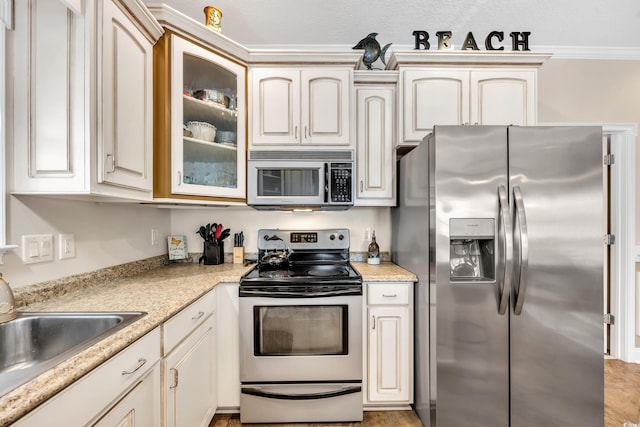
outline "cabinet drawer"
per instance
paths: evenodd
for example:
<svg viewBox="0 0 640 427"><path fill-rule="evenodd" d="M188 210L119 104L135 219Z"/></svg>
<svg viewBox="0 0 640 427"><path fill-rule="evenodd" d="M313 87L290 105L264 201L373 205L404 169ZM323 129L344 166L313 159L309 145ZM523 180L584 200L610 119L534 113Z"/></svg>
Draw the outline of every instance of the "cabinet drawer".
<svg viewBox="0 0 640 427"><path fill-rule="evenodd" d="M368 304L403 305L409 304L410 299L411 285L410 283L396 283L392 284L368 284Z"/></svg>
<svg viewBox="0 0 640 427"><path fill-rule="evenodd" d="M119 396L136 385L145 374L157 364L160 359L160 328L156 328L104 363L26 416L17 422L14 426L27 427L35 427L53 425L62 425L56 421L64 420L64 425L85 425L98 414L107 409L111 403L116 401Z"/></svg>
<svg viewBox="0 0 640 427"><path fill-rule="evenodd" d="M185 308L163 324L163 329L164 355L168 354L172 349L208 317L215 312L215 291L212 290Z"/></svg>

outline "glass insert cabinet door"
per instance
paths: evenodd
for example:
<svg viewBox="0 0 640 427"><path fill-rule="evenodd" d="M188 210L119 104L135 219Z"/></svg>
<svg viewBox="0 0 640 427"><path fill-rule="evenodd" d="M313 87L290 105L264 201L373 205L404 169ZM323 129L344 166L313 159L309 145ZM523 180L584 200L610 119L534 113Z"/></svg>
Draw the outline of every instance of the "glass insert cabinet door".
<svg viewBox="0 0 640 427"><path fill-rule="evenodd" d="M171 43L171 121L172 143L171 152L173 176L171 182L172 193L245 199L246 195L245 128L245 102L246 68L238 64L172 34Z"/></svg>

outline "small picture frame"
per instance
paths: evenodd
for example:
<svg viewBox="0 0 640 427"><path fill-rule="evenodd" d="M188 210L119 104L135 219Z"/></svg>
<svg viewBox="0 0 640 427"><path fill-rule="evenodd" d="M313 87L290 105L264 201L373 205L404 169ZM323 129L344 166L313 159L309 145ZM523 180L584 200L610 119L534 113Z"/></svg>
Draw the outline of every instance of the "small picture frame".
<svg viewBox="0 0 640 427"><path fill-rule="evenodd" d="M186 236L182 235L170 235L167 237L168 249L168 256L169 260L182 260L188 258L187 244L186 240Z"/></svg>

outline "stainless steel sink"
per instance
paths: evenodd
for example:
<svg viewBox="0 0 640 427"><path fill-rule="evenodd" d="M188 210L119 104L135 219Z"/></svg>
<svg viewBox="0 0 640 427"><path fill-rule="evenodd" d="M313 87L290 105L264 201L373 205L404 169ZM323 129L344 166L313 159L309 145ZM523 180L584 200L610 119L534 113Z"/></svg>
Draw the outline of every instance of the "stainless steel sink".
<svg viewBox="0 0 640 427"><path fill-rule="evenodd" d="M83 312L35 313L20 312L16 319L0 324L0 396L3 395L40 374L137 320L147 313L141 312Z"/></svg>

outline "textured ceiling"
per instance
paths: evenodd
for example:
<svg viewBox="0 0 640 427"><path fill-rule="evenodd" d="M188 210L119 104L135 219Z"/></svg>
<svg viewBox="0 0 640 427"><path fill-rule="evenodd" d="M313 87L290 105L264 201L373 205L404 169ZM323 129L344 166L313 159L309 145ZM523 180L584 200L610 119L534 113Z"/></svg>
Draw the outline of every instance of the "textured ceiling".
<svg viewBox="0 0 640 427"><path fill-rule="evenodd" d="M452 31L454 47L458 48L470 30L483 50L485 36L492 30L504 31L506 38L511 31L531 31L530 46L640 48L640 0L634 0L432 0L406 0L400 1L366 0L214 0L164 0L166 4L199 21L204 22L203 8L208 5L216 6L223 11L222 33L247 47L280 47L284 45L353 45L368 33L379 32L378 40L381 44L392 43L397 47L413 47L414 41L412 33L415 29L429 32L431 40L435 40L435 32L445 30ZM511 49L507 39L505 49Z"/></svg>

